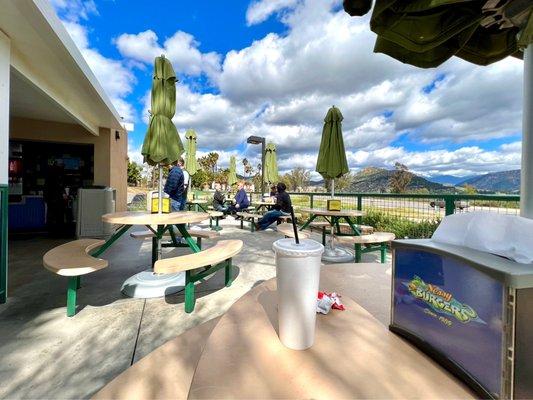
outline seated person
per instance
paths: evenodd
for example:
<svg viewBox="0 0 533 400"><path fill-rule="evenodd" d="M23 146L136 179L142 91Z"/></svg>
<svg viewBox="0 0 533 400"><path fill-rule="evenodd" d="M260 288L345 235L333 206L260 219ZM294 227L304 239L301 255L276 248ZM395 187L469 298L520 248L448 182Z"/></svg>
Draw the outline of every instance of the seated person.
<svg viewBox="0 0 533 400"><path fill-rule="evenodd" d="M228 212L230 213L234 213L242 211L248 208L250 204L250 202L247 194L244 188L244 183L243 181L239 181L238 186L238 190L235 197L235 204L228 207Z"/></svg>
<svg viewBox="0 0 533 400"><path fill-rule="evenodd" d="M215 186L215 192L213 196L213 201L212 203L214 210L219 211L225 213L229 210L227 206L225 206L225 196L223 192L221 191L221 187L220 183L216 183Z"/></svg>
<svg viewBox="0 0 533 400"><path fill-rule="evenodd" d="M290 214L292 206L291 199L289 195L286 191L286 185L281 182L277 184L277 189L276 202L272 210L268 211L258 222L256 226L256 230L264 230L273 223L281 216Z"/></svg>

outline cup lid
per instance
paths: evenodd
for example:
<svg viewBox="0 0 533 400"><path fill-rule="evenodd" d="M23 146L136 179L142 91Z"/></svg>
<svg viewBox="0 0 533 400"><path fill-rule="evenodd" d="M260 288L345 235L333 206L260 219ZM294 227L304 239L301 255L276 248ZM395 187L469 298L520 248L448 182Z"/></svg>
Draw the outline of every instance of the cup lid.
<svg viewBox="0 0 533 400"><path fill-rule="evenodd" d="M324 246L320 243L316 241L309 239L302 239L298 245L293 238L285 238L277 240L273 244L273 249L276 254L280 254L285 256L294 257L301 257L320 256L324 251Z"/></svg>

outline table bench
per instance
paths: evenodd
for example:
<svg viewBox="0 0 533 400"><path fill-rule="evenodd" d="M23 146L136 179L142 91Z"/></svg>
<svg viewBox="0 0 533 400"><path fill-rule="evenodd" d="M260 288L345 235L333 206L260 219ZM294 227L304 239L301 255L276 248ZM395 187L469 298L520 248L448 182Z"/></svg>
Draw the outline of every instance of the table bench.
<svg viewBox="0 0 533 400"><path fill-rule="evenodd" d="M48 251L43 257L43 266L47 269L55 274L68 277L67 296L67 316L70 317L74 316L76 312L77 292L80 286L82 276L108 267L108 262L109 261L91 256L90 252L97 249L103 245L106 241L94 239L80 239L63 244Z"/></svg>
<svg viewBox="0 0 533 400"><path fill-rule="evenodd" d="M278 218L278 224L285 223L289 223L287 222L291 221L291 215L283 215L279 217ZM301 214L299 213L294 213L295 220L301 217Z"/></svg>
<svg viewBox="0 0 533 400"><path fill-rule="evenodd" d="M211 229L215 231L219 231L223 229L222 228L219 224L219 220L224 216L224 213L219 211L211 210L207 211L210 216L210 222L209 224ZM215 226L213 226L213 218L215 221Z"/></svg>
<svg viewBox="0 0 533 400"><path fill-rule="evenodd" d="M281 233L287 238L294 238L294 229L292 224L287 223L283 223L277 226L277 231ZM299 239L307 239L310 237L309 233L305 232L298 232L298 235Z"/></svg>
<svg viewBox="0 0 533 400"><path fill-rule="evenodd" d="M233 281L232 272L232 258L240 252L244 243L240 240L222 240L217 243L211 248L195 253L156 261L154 268L154 272L160 274L171 274L181 272L185 272L185 312L190 313L194 310L195 304L195 288L194 283L216 272L221 268L225 268L225 286L229 287ZM206 268L203 270L193 274L193 269Z"/></svg>
<svg viewBox="0 0 533 400"><path fill-rule="evenodd" d="M254 214L246 212L237 212L237 216L239 217L240 221L240 228L244 230L244 223L245 221L250 223L250 228L251 232L255 232L255 226L256 220L262 219L263 215L258 214Z"/></svg>
<svg viewBox="0 0 533 400"><path fill-rule="evenodd" d="M322 244L326 246L326 236L331 233L331 227L329 222L325 221L314 221L309 224L307 228L312 231L314 230L319 231L322 235ZM374 227L370 226L354 224L360 231L364 235L369 235L374 233ZM346 223L339 223L340 230L342 234L349 234L354 235L352 228Z"/></svg>
<svg viewBox="0 0 533 400"><path fill-rule="evenodd" d="M361 262L362 254L374 251L380 251L381 255L381 264L386 262L387 243L388 243L395 239L395 234L387 232L376 232L372 234L357 236L338 236L337 239L340 243L353 244L355 252L355 263Z"/></svg>
<svg viewBox="0 0 533 400"><path fill-rule="evenodd" d="M201 248L201 239L212 239L220 235L219 233L207 230L193 229L187 231L191 236L197 238L197 243ZM156 236L150 229L145 231L138 231L130 233L131 238L140 239L152 238ZM164 236L171 236L169 232L166 232Z"/></svg>

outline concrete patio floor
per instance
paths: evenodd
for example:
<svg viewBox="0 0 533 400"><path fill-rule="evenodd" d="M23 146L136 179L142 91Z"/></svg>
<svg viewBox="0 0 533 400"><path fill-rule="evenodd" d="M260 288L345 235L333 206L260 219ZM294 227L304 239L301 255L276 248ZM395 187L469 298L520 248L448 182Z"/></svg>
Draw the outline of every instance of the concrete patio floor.
<svg viewBox="0 0 533 400"><path fill-rule="evenodd" d="M224 220L220 238L242 239L245 243L244 249L234 260L235 280L231 288L224 288L224 270L197 286L197 301L195 310L191 315L184 312L182 293L162 298L148 300L127 298L120 293L120 287L124 280L135 273L146 269L150 262L150 241L135 240L126 235L102 256L110 261L109 268L84 277L78 296L79 309L77 315L67 319L65 309L66 293L66 278L55 275L42 268L42 257L45 252L64 241L41 238L30 238L11 240L9 252L9 298L7 304L0 305L0 398L15 399L38 398L88 398L130 365L171 339L193 327L222 315L237 299L257 285L275 276L275 264L271 245L280 235L272 231L254 233L240 229L232 218ZM388 323L390 303L390 263L370 268L361 268L350 296L384 324ZM186 253L186 249L166 249L165 257ZM363 262L378 262L378 253L363 255ZM203 246L208 247L213 241L205 241Z"/></svg>

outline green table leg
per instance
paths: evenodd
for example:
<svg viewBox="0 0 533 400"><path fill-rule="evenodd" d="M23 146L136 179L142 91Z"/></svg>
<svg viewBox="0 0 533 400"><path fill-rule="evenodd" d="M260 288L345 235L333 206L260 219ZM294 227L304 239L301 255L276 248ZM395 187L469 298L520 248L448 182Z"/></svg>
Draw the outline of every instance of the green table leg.
<svg viewBox="0 0 533 400"><path fill-rule="evenodd" d="M117 240L125 233L130 229L132 225L124 225L114 233L102 246L91 253L91 256L96 257L98 257L104 252Z"/></svg>
<svg viewBox="0 0 533 400"><path fill-rule="evenodd" d="M355 261L356 263L360 263L362 258L362 249L361 244L355 244Z"/></svg>
<svg viewBox="0 0 533 400"><path fill-rule="evenodd" d="M195 303L195 288L194 281L191 280L191 271L189 270L184 273L186 273L185 282L185 311L186 313L190 313L194 311Z"/></svg>
<svg viewBox="0 0 533 400"><path fill-rule="evenodd" d="M80 281L80 277L78 276L68 277L67 298L67 316L70 317L74 316L76 312L77 292L78 287L79 289Z"/></svg>
<svg viewBox="0 0 533 400"><path fill-rule="evenodd" d="M199 252L202 250L198 247L197 243L190 235L183 224L181 224L176 226L185 240L188 245L192 250L195 253Z"/></svg>
<svg viewBox="0 0 533 400"><path fill-rule="evenodd" d="M225 268L225 285L226 287L230 287L233 281L232 268L232 260L230 259L228 260L227 260Z"/></svg>
<svg viewBox="0 0 533 400"><path fill-rule="evenodd" d="M361 236L362 234L361 232L350 219L351 218L345 217L344 218L356 235L357 236Z"/></svg>
<svg viewBox="0 0 533 400"><path fill-rule="evenodd" d="M222 227L219 226L219 217L214 217L215 221L215 227L213 227L211 223L211 219L210 218L210 223L211 229L215 231L219 231L222 230Z"/></svg>
<svg viewBox="0 0 533 400"><path fill-rule="evenodd" d="M302 226L300 229L300 231L302 231L307 228L310 224L317 216L318 215L312 215Z"/></svg>
<svg viewBox="0 0 533 400"><path fill-rule="evenodd" d="M381 263L385 263L386 261L387 247L386 243L382 243L381 246L380 253L381 251Z"/></svg>

